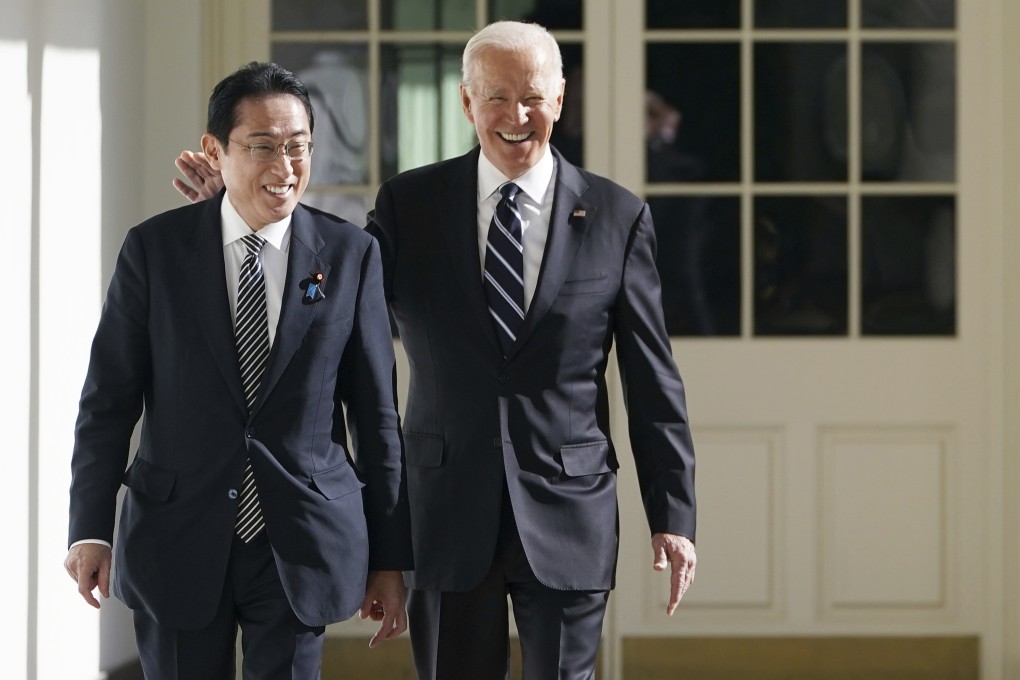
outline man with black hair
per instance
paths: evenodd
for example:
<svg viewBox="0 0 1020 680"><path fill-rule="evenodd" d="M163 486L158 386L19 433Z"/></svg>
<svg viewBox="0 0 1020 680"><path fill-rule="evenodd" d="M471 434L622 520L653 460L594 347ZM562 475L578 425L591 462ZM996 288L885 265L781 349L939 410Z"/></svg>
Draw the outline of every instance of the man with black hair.
<svg viewBox="0 0 1020 680"><path fill-rule="evenodd" d="M226 186L213 199L160 214L128 231L107 293L80 402L72 464L69 547L65 566L87 603L99 607L94 590L107 598L111 591L133 610L137 642L145 676L154 680L221 680L234 677L235 636L240 627L246 680L311 680L319 678L324 627L358 613L382 622L371 644L399 635L406 627L401 571L411 568L409 521L393 382L394 361L378 243L358 227L298 203L309 181L314 116L305 86L279 65L252 62L220 82L212 92L202 150ZM129 438L144 411L140 444L129 466ZM113 539L117 496L121 484L126 486L117 539Z"/></svg>

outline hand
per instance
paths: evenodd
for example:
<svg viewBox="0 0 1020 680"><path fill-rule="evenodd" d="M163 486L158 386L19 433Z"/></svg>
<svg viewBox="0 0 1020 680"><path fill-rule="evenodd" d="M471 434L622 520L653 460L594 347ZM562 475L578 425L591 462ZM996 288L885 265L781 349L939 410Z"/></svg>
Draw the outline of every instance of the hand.
<svg viewBox="0 0 1020 680"><path fill-rule="evenodd" d="M369 648L373 648L383 641L397 637L407 629L406 613L404 608L405 592L401 571L369 571L365 598L359 614L362 619L370 618L374 621L381 621L380 627L369 643Z"/></svg>
<svg viewBox="0 0 1020 680"><path fill-rule="evenodd" d="M64 563L65 568L70 576L78 585L78 591L87 603L96 608L100 608L100 603L93 594L93 590L98 586L100 594L105 598L109 598L109 592L112 555L111 549L107 545L92 543L83 543L75 546L70 549Z"/></svg>
<svg viewBox="0 0 1020 680"><path fill-rule="evenodd" d="M175 161L175 165L190 184L178 178L172 180L173 187L192 203L208 199L215 195L223 186L223 181L219 172L211 167L204 153L184 150Z"/></svg>
<svg viewBox="0 0 1020 680"><path fill-rule="evenodd" d="M685 537L677 535L661 533L657 533L652 536L652 545L654 556L653 570L664 571L668 564L671 568L671 575L670 582L671 586L670 599L665 612L671 616L685 593L693 581L695 573L696 561L696 554L694 544Z"/></svg>

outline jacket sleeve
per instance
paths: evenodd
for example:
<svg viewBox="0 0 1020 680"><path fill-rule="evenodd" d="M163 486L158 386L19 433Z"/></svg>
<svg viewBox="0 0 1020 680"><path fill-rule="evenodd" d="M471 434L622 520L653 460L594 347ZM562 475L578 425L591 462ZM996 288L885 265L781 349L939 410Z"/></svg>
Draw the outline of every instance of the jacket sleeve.
<svg viewBox="0 0 1020 680"><path fill-rule="evenodd" d="M112 544L116 509L116 500L128 460L131 435L142 411L143 395L151 374L148 329L148 284L144 249L137 228L128 233L122 247L107 294L92 345L89 365L80 400L71 464L69 544L86 539L99 539Z"/></svg>
<svg viewBox="0 0 1020 680"><path fill-rule="evenodd" d="M621 289L616 303L615 334L631 443L643 502L651 531L677 534L695 540L696 506L694 484L695 455L688 419L684 385L673 358L662 311L660 282L655 262L655 232L649 208L645 203L631 228L626 251Z"/></svg>
<svg viewBox="0 0 1020 680"><path fill-rule="evenodd" d="M347 420L356 456L357 466L366 483L363 494L370 546L369 569L412 570L410 526L403 453L396 399L395 362L389 317L383 293L382 270L378 245L373 238L365 250L353 329L342 359L339 385L340 396L347 409Z"/></svg>

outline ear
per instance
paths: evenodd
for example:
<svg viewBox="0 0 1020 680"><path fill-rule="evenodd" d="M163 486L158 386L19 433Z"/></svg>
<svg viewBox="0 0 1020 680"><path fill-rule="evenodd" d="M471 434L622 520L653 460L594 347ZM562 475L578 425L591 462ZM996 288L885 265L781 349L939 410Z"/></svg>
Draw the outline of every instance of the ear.
<svg viewBox="0 0 1020 680"><path fill-rule="evenodd" d="M216 137L209 133L202 134L201 142L202 150L212 168L217 171L221 171L221 157L225 152L220 142Z"/></svg>
<svg viewBox="0 0 1020 680"><path fill-rule="evenodd" d="M473 124L475 123L471 107L471 95L467 87L466 87L463 82L460 85L460 89L462 109L468 121Z"/></svg>

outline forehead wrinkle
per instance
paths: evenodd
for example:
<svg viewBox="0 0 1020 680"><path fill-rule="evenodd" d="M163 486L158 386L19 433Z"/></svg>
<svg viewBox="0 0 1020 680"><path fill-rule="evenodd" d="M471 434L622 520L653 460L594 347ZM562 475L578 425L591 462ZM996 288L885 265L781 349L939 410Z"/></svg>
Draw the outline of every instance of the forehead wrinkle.
<svg viewBox="0 0 1020 680"><path fill-rule="evenodd" d="M519 86L515 84L508 85L501 83L494 83L490 80L483 77L479 92L483 97L490 98L494 96L505 96L510 93L526 96L534 95L549 96L552 88L551 84L545 81L541 74L536 73L530 77L522 80Z"/></svg>
<svg viewBox="0 0 1020 680"><path fill-rule="evenodd" d="M308 132L303 129L299 129L289 133L289 135L274 131L255 130L249 132L244 136L247 138L274 138L284 136L290 137L290 138L304 135L308 135Z"/></svg>

